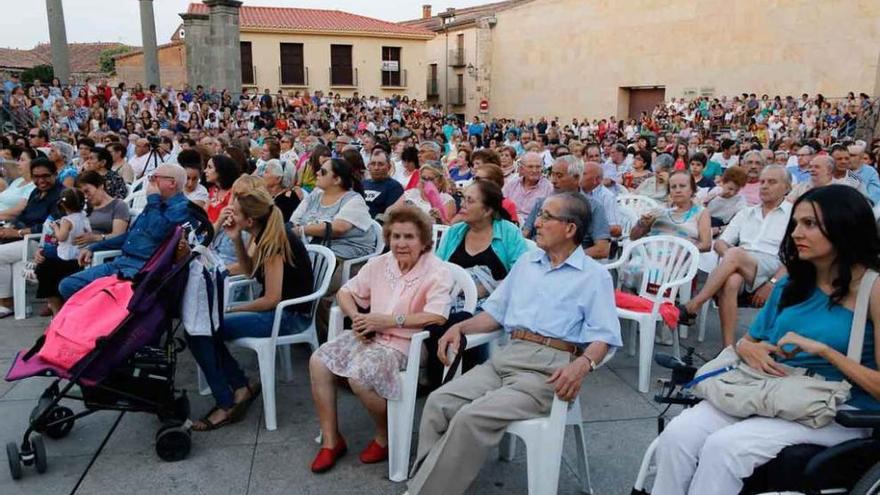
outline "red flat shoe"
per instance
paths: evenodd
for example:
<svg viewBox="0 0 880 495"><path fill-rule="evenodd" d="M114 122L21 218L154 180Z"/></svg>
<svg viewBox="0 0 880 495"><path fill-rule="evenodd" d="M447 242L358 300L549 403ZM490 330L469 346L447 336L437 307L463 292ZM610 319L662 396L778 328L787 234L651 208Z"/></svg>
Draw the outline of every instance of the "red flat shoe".
<svg viewBox="0 0 880 495"><path fill-rule="evenodd" d="M365 450L362 451L359 457L360 461L365 464L369 464L381 462L387 460L389 451L388 446L382 447L374 440L372 440Z"/></svg>
<svg viewBox="0 0 880 495"><path fill-rule="evenodd" d="M344 455L347 451L347 446L345 440L340 436L336 446L332 449L328 448L321 448L310 466L313 473L322 473L328 471L335 465L336 461Z"/></svg>

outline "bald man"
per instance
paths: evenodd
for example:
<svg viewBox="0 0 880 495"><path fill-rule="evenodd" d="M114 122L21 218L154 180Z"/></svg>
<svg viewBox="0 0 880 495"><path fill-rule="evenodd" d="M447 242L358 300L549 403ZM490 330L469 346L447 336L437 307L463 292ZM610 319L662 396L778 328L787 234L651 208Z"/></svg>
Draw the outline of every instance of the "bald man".
<svg viewBox="0 0 880 495"><path fill-rule="evenodd" d="M98 278L120 273L127 277L132 277L140 270L162 243L173 231L176 226L181 225L189 220L188 201L182 191L186 182L186 171L178 164L161 164L151 173L147 193L147 205L132 224L127 232L90 245L80 251L79 261L82 266L89 266L94 251L121 250L122 255L109 262L86 269L63 279L59 285L59 293L66 300L79 290Z"/></svg>

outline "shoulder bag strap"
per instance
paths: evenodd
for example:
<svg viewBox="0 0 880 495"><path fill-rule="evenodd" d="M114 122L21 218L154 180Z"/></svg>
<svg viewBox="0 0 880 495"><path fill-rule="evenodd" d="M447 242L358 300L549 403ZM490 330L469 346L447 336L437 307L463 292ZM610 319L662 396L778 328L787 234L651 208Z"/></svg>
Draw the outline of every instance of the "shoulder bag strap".
<svg viewBox="0 0 880 495"><path fill-rule="evenodd" d="M861 360L867 316L872 288L878 277L878 272L871 270L866 270L862 278L857 296L857 300L855 308L847 354L848 358L860 364Z"/></svg>

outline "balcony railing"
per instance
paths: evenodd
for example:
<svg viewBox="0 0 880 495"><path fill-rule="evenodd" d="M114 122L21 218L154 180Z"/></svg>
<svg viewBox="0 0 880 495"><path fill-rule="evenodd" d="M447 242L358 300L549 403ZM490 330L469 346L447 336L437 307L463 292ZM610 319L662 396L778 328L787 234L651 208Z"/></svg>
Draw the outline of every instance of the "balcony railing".
<svg viewBox="0 0 880 495"><path fill-rule="evenodd" d="M328 70L329 78L331 87L358 87L358 68L347 69L336 67L330 67Z"/></svg>
<svg viewBox="0 0 880 495"><path fill-rule="evenodd" d="M450 88L448 91L448 104L456 106L461 106L466 104L465 91L463 87L457 88Z"/></svg>
<svg viewBox="0 0 880 495"><path fill-rule="evenodd" d="M439 86L438 81L436 77L431 77L429 76L426 83L427 87L426 93L427 97L439 97Z"/></svg>
<svg viewBox="0 0 880 495"><path fill-rule="evenodd" d="M302 67L299 72L296 67L292 70L293 74L288 73L287 76L289 76L286 80L284 77L284 72L279 65L278 70L279 86L305 87L309 86L309 67Z"/></svg>
<svg viewBox="0 0 880 495"><path fill-rule="evenodd" d="M451 67L464 67L466 64L466 56L464 48L457 48L449 50L448 57L448 65Z"/></svg>
<svg viewBox="0 0 880 495"><path fill-rule="evenodd" d="M381 87L407 87L407 70L395 71L397 72L384 71L380 71L380 75Z"/></svg>

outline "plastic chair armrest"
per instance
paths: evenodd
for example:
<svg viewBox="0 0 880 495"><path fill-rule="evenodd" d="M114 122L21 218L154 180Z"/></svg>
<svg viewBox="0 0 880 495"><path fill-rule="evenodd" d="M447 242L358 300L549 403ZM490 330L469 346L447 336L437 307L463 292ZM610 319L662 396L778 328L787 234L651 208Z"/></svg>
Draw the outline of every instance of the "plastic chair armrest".
<svg viewBox="0 0 880 495"><path fill-rule="evenodd" d="M122 256L122 250L107 250L105 251L98 251L93 253L91 266L97 266L106 263L108 260Z"/></svg>

